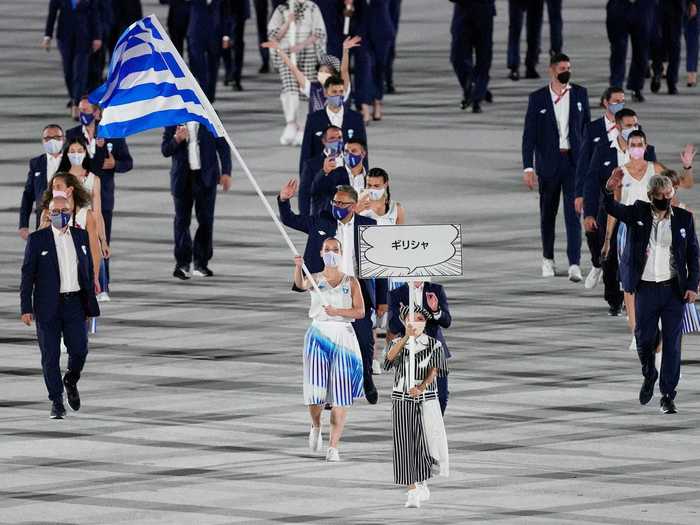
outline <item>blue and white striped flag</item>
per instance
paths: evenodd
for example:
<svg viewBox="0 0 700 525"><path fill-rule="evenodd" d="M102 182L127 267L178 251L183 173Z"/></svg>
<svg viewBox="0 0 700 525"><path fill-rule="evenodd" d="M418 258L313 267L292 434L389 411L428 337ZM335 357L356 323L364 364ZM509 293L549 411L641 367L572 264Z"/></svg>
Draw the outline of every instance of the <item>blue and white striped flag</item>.
<svg viewBox="0 0 700 525"><path fill-rule="evenodd" d="M196 121L205 126L217 137L224 137L226 133L220 120L207 98L155 15L151 15L134 23L126 29L117 42L111 61L106 82L89 95L90 102L102 106L102 116L96 136L103 138L125 137L145 130Z"/></svg>

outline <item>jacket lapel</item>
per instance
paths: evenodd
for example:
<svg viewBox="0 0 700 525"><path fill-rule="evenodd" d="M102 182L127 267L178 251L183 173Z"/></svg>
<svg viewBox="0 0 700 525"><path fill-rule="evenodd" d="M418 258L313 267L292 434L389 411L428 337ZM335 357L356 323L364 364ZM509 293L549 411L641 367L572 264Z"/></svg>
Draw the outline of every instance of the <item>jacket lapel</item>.
<svg viewBox="0 0 700 525"><path fill-rule="evenodd" d="M76 252L77 269L78 269L79 284L84 282L85 274L85 266L82 262L84 257L90 256L87 251L87 245L81 244L78 238L78 229L76 228L70 227L71 232L71 236ZM85 247L86 251L83 253L83 246Z"/></svg>
<svg viewBox="0 0 700 525"><path fill-rule="evenodd" d="M59 264L56 245L54 240L53 231L51 226L48 227L44 229L46 237L46 241L48 249L49 255L52 258L53 266L55 269L56 276L59 282L60 287L60 273Z"/></svg>
<svg viewBox="0 0 700 525"><path fill-rule="evenodd" d="M554 104L551 95L549 83L545 89L544 95L545 101L545 105L550 116L549 119L555 134L558 138L559 132L554 106Z"/></svg>

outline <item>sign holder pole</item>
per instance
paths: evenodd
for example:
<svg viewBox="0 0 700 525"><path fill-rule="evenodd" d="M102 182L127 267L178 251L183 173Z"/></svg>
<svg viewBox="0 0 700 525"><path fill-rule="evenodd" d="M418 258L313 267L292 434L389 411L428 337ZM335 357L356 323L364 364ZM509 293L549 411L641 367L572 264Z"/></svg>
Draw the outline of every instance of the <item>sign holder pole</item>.
<svg viewBox="0 0 700 525"><path fill-rule="evenodd" d="M409 390L415 386L415 336L409 335L408 345L409 343L409 371L410 379L408 384ZM415 306L414 295L414 279L408 279L407 283L409 290L409 311L408 322L413 324L415 320L415 315L414 310ZM408 327L406 327L406 331L408 332Z"/></svg>

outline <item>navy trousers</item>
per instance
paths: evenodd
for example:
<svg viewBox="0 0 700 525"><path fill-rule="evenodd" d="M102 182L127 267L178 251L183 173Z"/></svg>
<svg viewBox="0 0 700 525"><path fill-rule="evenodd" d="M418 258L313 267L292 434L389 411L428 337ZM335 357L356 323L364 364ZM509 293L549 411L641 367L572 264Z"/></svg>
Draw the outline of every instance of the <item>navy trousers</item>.
<svg viewBox="0 0 700 525"><path fill-rule="evenodd" d="M439 401L441 409L443 416L446 410L449 395L448 384L448 376L438 376L436 379L436 385L437 383Z"/></svg>
<svg viewBox="0 0 700 525"><path fill-rule="evenodd" d="M696 16L692 18L686 18L685 23L686 60L686 72L697 72L698 64L699 36L699 23L700 17Z"/></svg>
<svg viewBox="0 0 700 525"><path fill-rule="evenodd" d="M188 38L188 52L190 69L211 102L215 102L216 88L218 77L219 64L221 57L221 38L215 34L207 37Z"/></svg>
<svg viewBox="0 0 700 525"><path fill-rule="evenodd" d="M567 238L567 254L570 265L580 264L581 234L580 218L574 208L575 192L575 167L569 154L561 153L554 177L546 179L539 178L539 194L541 235L543 247L543 258L554 259L554 247L556 220L561 195L563 194L563 205Z"/></svg>
<svg viewBox="0 0 700 525"><path fill-rule="evenodd" d="M399 21L400 23L401 0L390 0L390 10L392 22L395 28L395 36L392 42L389 53L389 58L387 63L385 79L387 86L392 85L393 87L393 66L396 55L396 41L398 37Z"/></svg>
<svg viewBox="0 0 700 525"><path fill-rule="evenodd" d="M473 101L479 102L484 99L488 88L490 68L492 61L493 33L493 8L490 4L475 2L467 9L455 3L451 28L452 41L451 46L451 60L453 68L462 88L465 93L470 92Z"/></svg>
<svg viewBox="0 0 700 525"><path fill-rule="evenodd" d="M245 46L244 41L245 23L245 19L241 14L236 14L233 18L233 36L230 47L221 51L224 63L226 78L235 82L240 82L241 80Z"/></svg>
<svg viewBox="0 0 700 525"><path fill-rule="evenodd" d="M41 362L44 379L48 392L48 396L51 401L62 401L63 385L60 367L60 343L62 335L68 352L68 367L67 371L71 380L77 382L83 369L88 351L87 329L85 313L80 297L77 295L59 299L61 303L55 318L36 322L37 335L41 354Z"/></svg>
<svg viewBox="0 0 700 525"><path fill-rule="evenodd" d="M100 266L99 276L100 284L102 291L109 292L109 259L102 259L102 262ZM108 244L111 244L111 230L112 226L113 210L106 210L102 209L102 215L104 220L106 237Z"/></svg>
<svg viewBox="0 0 700 525"><path fill-rule="evenodd" d="M363 368L363 375L366 381L368 377L371 379L372 373L372 366L374 350L374 342L372 314L372 307L365 306L365 317L354 321L352 325L356 335L362 356Z"/></svg>
<svg viewBox="0 0 700 525"><path fill-rule="evenodd" d="M206 267L208 262L213 257L213 233L214 211L216 195L216 184L210 188L202 186L199 180L199 169L191 172L185 190L182 194L173 196L175 206L174 235L175 244L174 255L178 267L188 267L193 260L195 268ZM198 224L193 243L190 232L190 227L193 205Z"/></svg>
<svg viewBox="0 0 700 525"><path fill-rule="evenodd" d="M524 16L527 12L526 23L527 49L525 64L528 69L534 69L539 60L541 34L544 4L544 0L509 0L509 19L507 65L508 69L517 69L520 64L520 40Z"/></svg>
<svg viewBox="0 0 700 525"><path fill-rule="evenodd" d="M64 78L69 95L74 104L78 104L81 97L87 92L88 74L88 69L91 43L80 41L76 34L66 39L58 40L57 44L61 55L64 74Z"/></svg>
<svg viewBox="0 0 700 525"><path fill-rule="evenodd" d="M631 90L642 90L644 86L645 75L649 57L651 26L653 15L652 7L649 2L641 1L633 4L626 0L609 0L606 9L606 28L611 50L610 61L610 86L620 86L624 85L628 42L630 38L632 45L632 58L626 87Z"/></svg>
<svg viewBox="0 0 700 525"><path fill-rule="evenodd" d="M666 79L668 85L673 86L677 85L680 62L681 46L681 37L684 13L682 9L673 2L660 2L656 15L657 29L660 33L659 45L653 47L652 60L652 66L654 74L660 77L663 71L663 62L668 60L668 66L666 70Z"/></svg>
<svg viewBox="0 0 700 525"><path fill-rule="evenodd" d="M675 399L677 385L680 377L681 355L682 324L684 304L681 298L681 293L675 280L665 283L649 283L642 281L636 290L635 297L636 320L635 333L638 354L642 367L642 374L646 379L656 378L655 359L655 351L658 341L658 324L661 319L662 354L661 377L659 384L661 393Z"/></svg>
<svg viewBox="0 0 700 525"><path fill-rule="evenodd" d="M260 47L260 44L268 40L267 26L269 18L268 13L268 0L254 0L254 5L256 16L256 23L260 56L263 65L269 65L270 56L269 49Z"/></svg>
<svg viewBox="0 0 700 525"><path fill-rule="evenodd" d="M598 228L592 232L586 232L585 236L591 257L592 266L603 270L604 293L605 301L612 307L620 308L623 302L624 295L620 288L618 272L617 243L617 223L612 233L609 252L607 258L602 258L601 253L605 239L607 228L607 215L601 204L597 219Z"/></svg>
<svg viewBox="0 0 700 525"><path fill-rule="evenodd" d="M546 0L550 34L550 51L553 53L559 53L562 51L563 43L563 30L562 7L562 0Z"/></svg>

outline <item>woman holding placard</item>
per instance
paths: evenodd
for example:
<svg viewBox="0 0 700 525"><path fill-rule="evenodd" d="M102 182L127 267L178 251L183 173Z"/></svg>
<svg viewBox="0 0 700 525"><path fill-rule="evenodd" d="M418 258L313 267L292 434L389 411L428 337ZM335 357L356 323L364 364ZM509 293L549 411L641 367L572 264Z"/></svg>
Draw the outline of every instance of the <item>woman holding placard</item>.
<svg viewBox="0 0 700 525"><path fill-rule="evenodd" d="M323 242L321 253L325 267L322 272L313 276L321 293L316 292L310 279L302 274L302 256L295 257L294 281L297 288L311 291L311 304L309 315L313 320L305 336L303 364L304 386L304 402L309 408L312 425L309 435L309 448L316 453L322 449L321 415L326 402L331 406L329 445L326 461L339 461L338 447L347 416L347 407L352 405L355 399L364 396L362 355L351 322L364 317L364 303L358 280L342 273L339 268L342 255L342 247L339 239L329 238Z"/></svg>

